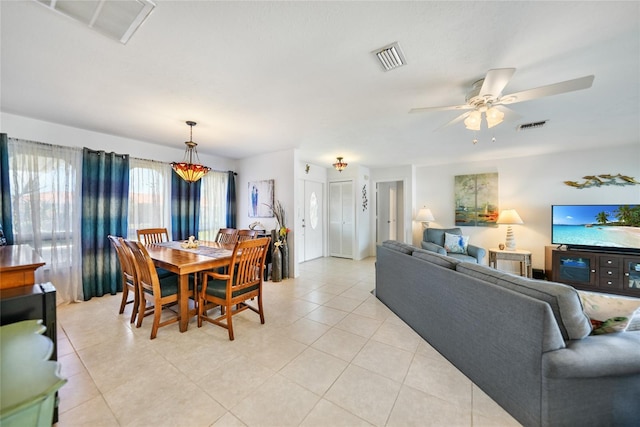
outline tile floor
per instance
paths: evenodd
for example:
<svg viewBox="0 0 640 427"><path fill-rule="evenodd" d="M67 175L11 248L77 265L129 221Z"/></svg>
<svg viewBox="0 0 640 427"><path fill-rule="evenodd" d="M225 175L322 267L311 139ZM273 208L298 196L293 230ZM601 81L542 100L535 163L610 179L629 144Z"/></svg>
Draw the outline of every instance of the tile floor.
<svg viewBox="0 0 640 427"><path fill-rule="evenodd" d="M130 308L122 315L117 314L121 295L96 298L86 302L58 307L59 331L58 352L63 374L69 381L61 390L60 418L57 426L429 426L518 426L517 422L432 348L369 292L375 287L374 258L358 261L335 258L323 258L302 264L300 278L264 283L266 325L260 325L258 316L249 311L235 317L235 341L229 341L226 330L209 323L197 328L196 319L191 319L187 333L179 333L177 323L159 329L156 340L149 340L151 319L147 318L139 330L128 323Z"/></svg>

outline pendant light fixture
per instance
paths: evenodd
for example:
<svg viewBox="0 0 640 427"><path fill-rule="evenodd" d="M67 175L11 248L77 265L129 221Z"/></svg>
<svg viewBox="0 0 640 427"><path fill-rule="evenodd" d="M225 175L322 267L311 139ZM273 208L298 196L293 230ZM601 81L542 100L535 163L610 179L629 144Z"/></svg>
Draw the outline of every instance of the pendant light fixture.
<svg viewBox="0 0 640 427"><path fill-rule="evenodd" d="M345 169L348 165L348 164L342 161L343 159L343 157L337 157L337 162L333 164L333 167L340 172Z"/></svg>
<svg viewBox="0 0 640 427"><path fill-rule="evenodd" d="M186 123L190 128L190 140L185 142L186 146L185 156L183 162L172 162L171 165L173 170L184 180L189 183L196 182L211 170L211 168L200 164L196 148L197 144L192 139L192 133L193 127L198 123L191 121L187 121ZM194 153L198 163L193 163Z"/></svg>

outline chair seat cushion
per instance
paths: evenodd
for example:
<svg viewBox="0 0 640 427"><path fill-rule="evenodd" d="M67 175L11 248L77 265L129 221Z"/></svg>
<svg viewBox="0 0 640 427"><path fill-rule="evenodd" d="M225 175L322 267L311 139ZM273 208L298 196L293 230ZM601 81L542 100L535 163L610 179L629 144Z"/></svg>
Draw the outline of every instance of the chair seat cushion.
<svg viewBox="0 0 640 427"><path fill-rule="evenodd" d="M209 278L206 290L206 294L222 299L226 299L226 292L227 280L222 280ZM232 297L236 297L245 293L253 291L258 289L259 285L256 284L255 286L248 287L238 291L233 292Z"/></svg>

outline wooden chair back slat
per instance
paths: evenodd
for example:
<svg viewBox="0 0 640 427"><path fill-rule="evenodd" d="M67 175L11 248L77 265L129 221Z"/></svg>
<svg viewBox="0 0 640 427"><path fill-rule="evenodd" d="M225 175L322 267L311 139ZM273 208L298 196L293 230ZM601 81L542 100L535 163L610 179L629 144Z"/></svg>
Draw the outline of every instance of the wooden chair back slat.
<svg viewBox="0 0 640 427"><path fill-rule="evenodd" d="M227 243L234 244L238 241L238 237L237 230L232 228L220 228L216 236L216 242L221 243Z"/></svg>
<svg viewBox="0 0 640 427"><path fill-rule="evenodd" d="M246 229L242 229L237 231L237 240L240 241L248 240L257 238L258 234L257 230Z"/></svg>
<svg viewBox="0 0 640 427"><path fill-rule="evenodd" d="M138 240L144 245L165 242L169 240L167 228L149 228L147 229L141 229L137 230L137 236Z"/></svg>

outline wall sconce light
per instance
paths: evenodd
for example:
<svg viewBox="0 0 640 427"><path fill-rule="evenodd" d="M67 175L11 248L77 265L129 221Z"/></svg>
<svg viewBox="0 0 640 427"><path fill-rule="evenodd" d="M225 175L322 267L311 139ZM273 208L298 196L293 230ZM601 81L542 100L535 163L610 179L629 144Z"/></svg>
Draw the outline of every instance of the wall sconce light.
<svg viewBox="0 0 640 427"><path fill-rule="evenodd" d="M421 222L423 227L423 230L427 228L428 228L430 220L431 221L435 221L435 219L432 213L429 208L424 207L419 210L417 216L416 214L415 220Z"/></svg>
<svg viewBox="0 0 640 427"><path fill-rule="evenodd" d="M308 174L310 170L310 166L311 165L307 164L305 166L305 173Z"/></svg>
<svg viewBox="0 0 640 427"><path fill-rule="evenodd" d="M523 221L515 209L506 209L501 211L496 222L498 224L506 224L508 225L505 244L506 246L506 250L512 251L516 251L516 245L513 231L511 225L514 224L523 224Z"/></svg>

